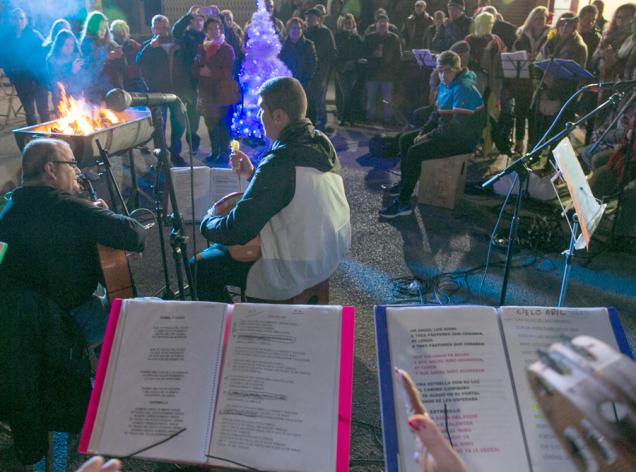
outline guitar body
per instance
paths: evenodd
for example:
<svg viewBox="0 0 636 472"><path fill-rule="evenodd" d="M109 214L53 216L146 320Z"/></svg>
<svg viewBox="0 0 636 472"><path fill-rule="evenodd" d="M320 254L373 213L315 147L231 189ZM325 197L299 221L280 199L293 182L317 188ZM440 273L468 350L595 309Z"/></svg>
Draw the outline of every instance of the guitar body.
<svg viewBox="0 0 636 472"><path fill-rule="evenodd" d="M229 253L234 260L241 262L251 262L255 261L261 257L261 243L260 236L257 235L256 237L249 241L244 245L236 245L228 246ZM234 192L227 195L215 203L213 208L218 216L226 216L236 205L244 193Z"/></svg>
<svg viewBox="0 0 636 472"><path fill-rule="evenodd" d="M102 284L105 288L109 305L116 298L133 298L135 295L135 290L130 271L128 260L125 251L111 248L98 244L97 251L102 273Z"/></svg>
<svg viewBox="0 0 636 472"><path fill-rule="evenodd" d="M101 282L106 291L107 299L110 305L115 298L132 298L136 296L136 291L125 251L104 246L97 243L97 254L100 265L102 277ZM80 180L86 192L89 194L91 201L96 202L98 197L89 179L80 174Z"/></svg>

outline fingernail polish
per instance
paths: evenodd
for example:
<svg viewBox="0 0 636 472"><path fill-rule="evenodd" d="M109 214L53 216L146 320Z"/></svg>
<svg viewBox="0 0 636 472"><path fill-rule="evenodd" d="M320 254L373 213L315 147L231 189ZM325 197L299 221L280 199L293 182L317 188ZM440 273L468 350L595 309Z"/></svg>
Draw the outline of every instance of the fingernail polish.
<svg viewBox="0 0 636 472"><path fill-rule="evenodd" d="M416 420L410 419L409 421L408 419L408 424L411 429L416 430L416 431L420 429L420 423Z"/></svg>

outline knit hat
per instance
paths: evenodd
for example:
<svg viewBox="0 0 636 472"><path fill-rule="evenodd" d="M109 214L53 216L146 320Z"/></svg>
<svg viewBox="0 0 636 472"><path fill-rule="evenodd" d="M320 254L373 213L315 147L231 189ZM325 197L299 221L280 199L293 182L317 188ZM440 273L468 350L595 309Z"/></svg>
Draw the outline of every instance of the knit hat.
<svg viewBox="0 0 636 472"><path fill-rule="evenodd" d="M463 0L449 0L447 6L449 7L453 6L462 9L460 10L465 10L465 1Z"/></svg>
<svg viewBox="0 0 636 472"><path fill-rule="evenodd" d="M311 15L322 17L323 15L321 10L315 7L313 7L306 11L305 14L306 16Z"/></svg>

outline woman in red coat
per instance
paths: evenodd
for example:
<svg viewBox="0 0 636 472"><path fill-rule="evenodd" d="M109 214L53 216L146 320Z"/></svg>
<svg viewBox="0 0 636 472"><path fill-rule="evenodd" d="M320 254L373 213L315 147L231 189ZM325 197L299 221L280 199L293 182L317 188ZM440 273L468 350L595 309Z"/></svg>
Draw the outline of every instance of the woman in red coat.
<svg viewBox="0 0 636 472"><path fill-rule="evenodd" d="M203 26L207 36L199 47L193 65L193 74L198 80L198 93L197 108L205 120L212 148L211 153L205 160L211 162L221 159L227 159L230 153L229 144L231 139L230 130L231 111L238 98L238 85L232 76L233 65L235 58L233 48L225 42L222 22L216 17L210 17Z"/></svg>

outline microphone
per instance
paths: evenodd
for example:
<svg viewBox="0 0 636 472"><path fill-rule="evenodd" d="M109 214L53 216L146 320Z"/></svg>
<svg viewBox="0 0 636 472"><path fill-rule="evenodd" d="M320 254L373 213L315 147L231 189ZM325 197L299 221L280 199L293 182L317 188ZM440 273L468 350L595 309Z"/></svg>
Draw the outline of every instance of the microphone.
<svg viewBox="0 0 636 472"><path fill-rule="evenodd" d="M111 90L106 94L105 101L107 108L117 112L121 112L130 107L141 106L145 106L150 107L178 101L178 97L176 95L167 93L146 93L128 92L122 89L117 88Z"/></svg>

